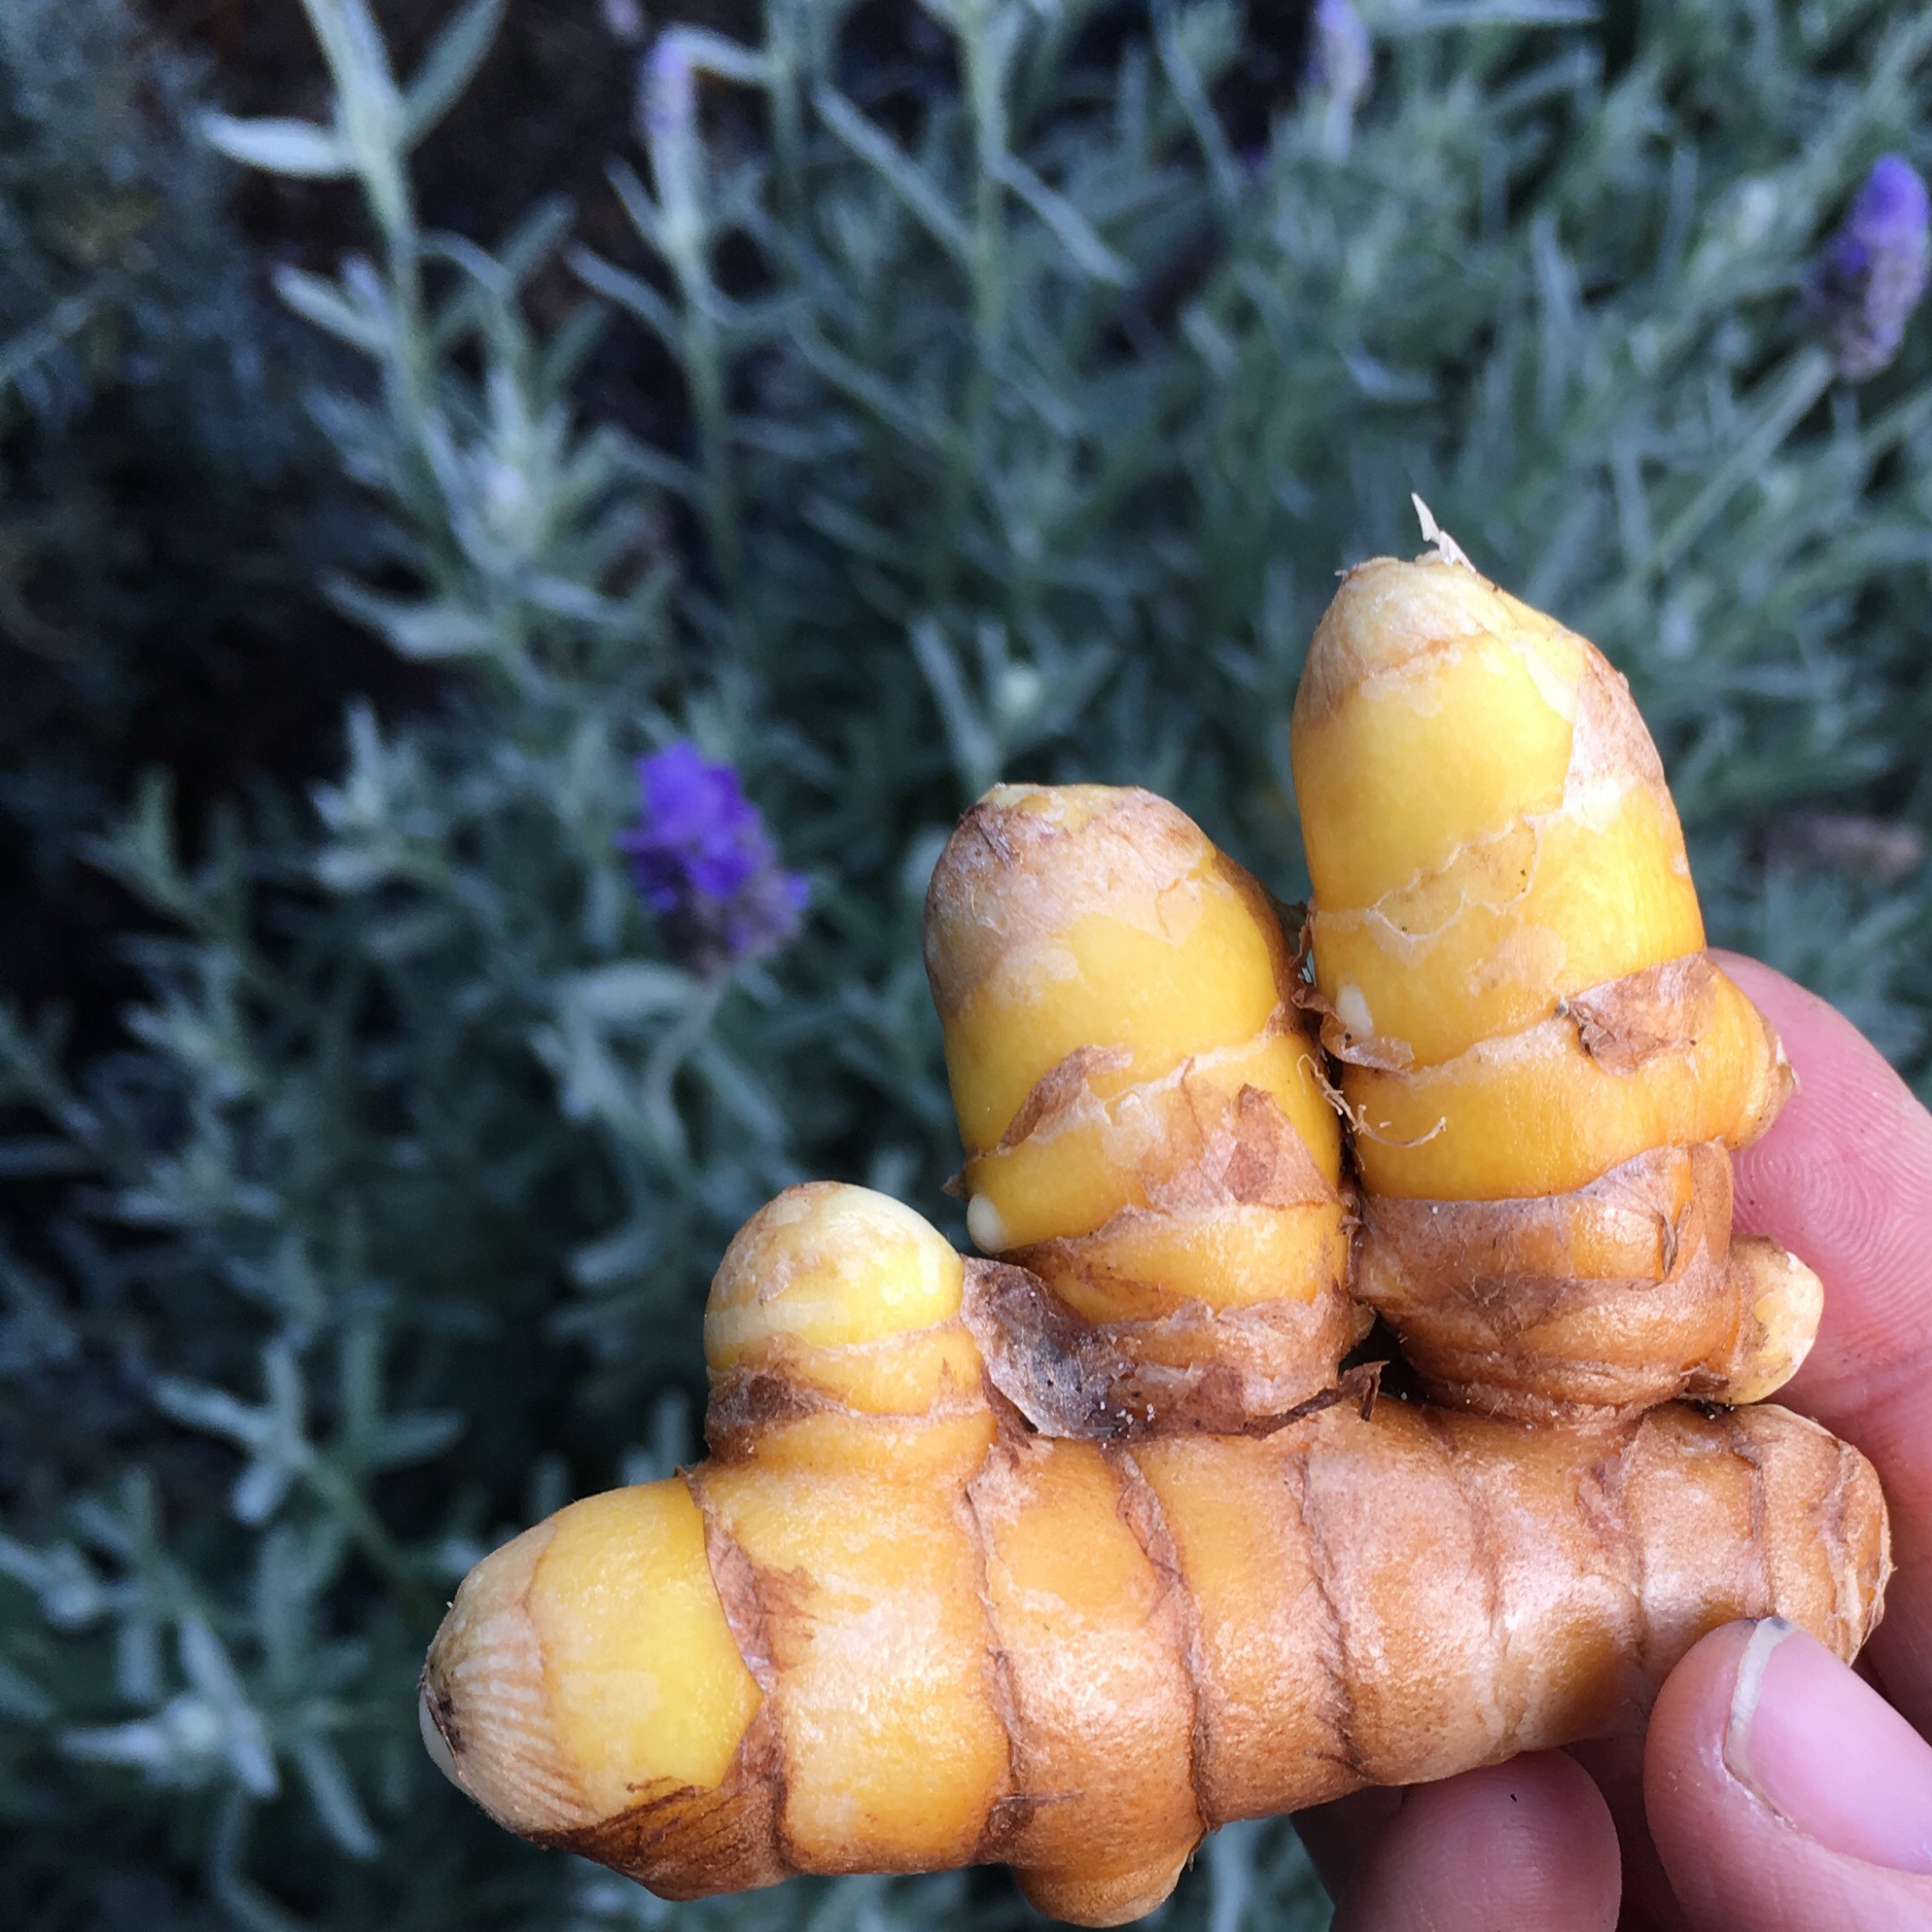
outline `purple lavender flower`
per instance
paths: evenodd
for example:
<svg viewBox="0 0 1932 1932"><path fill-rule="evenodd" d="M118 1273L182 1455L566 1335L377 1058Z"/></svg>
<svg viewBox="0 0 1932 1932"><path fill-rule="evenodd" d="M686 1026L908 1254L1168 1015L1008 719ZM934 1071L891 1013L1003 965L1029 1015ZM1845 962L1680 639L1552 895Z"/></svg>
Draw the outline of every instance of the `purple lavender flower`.
<svg viewBox="0 0 1932 1932"><path fill-rule="evenodd" d="M1896 154L1883 156L1871 169L1840 229L1827 244L1813 271L1810 296L1830 331L1840 374L1853 381L1885 369L1897 353L1908 321L1926 287L1928 267L1928 220L1932 216L1926 182L1910 164Z"/></svg>
<svg viewBox="0 0 1932 1932"><path fill-rule="evenodd" d="M809 898L809 882L801 875L783 871L758 809L743 796L736 774L728 765L708 763L691 742L681 741L637 763L642 822L618 837L617 847L628 856L640 894L659 920L667 948L683 965L708 976L735 962L767 955L792 936Z"/></svg>

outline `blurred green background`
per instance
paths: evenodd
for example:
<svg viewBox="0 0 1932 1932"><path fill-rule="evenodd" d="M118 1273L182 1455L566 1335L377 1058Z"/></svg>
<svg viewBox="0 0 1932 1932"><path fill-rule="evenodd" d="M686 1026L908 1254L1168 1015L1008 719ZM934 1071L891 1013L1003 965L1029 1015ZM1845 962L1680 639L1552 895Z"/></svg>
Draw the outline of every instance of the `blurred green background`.
<svg viewBox="0 0 1932 1932"><path fill-rule="evenodd" d="M983 1928L1030 1919L1004 1873L818 1884L681 1908L498 1833L437 1778L415 1738L414 1676L441 1602L482 1549L574 1495L661 1472L696 1453L702 1290L733 1227L792 1180L867 1180L962 1232L938 1187L958 1157L917 943L924 880L953 816L996 775L1141 783L1174 798L1284 899L1303 890L1285 725L1304 645L1340 567L1377 551L1415 552L1414 489L1487 572L1593 637L1630 676L1668 762L1715 936L1767 956L1838 1001L1923 1089L1932 1061L1932 347L1920 326L1876 374L1843 374L1812 268L1878 155L1924 160L1929 11L1829 0L1377 0L1331 3L743 0L671 14L633 0L11 0L0 11L0 1921L40 1928ZM640 900L614 841L639 817L634 759L686 738L733 768L813 900L796 936L708 972ZM1220 1932L1324 1924L1327 1909L1290 1831L1237 1826L1208 1843L1160 1922Z"/></svg>

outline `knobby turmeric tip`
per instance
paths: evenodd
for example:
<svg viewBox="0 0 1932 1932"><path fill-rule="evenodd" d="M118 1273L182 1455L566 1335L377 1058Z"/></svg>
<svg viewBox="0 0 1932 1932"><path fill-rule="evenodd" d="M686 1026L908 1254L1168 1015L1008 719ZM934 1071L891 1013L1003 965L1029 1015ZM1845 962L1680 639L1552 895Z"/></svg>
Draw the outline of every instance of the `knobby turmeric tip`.
<svg viewBox="0 0 1932 1932"><path fill-rule="evenodd" d="M996 786L967 814L939 860L927 900L925 950L963 1144L969 1232L982 1251L1018 1268L1001 1301L1004 1355L1047 1364L1010 1393L1034 1422L1054 1432L1110 1436L1177 1426L1236 1430L1253 1416L1284 1412L1327 1386L1362 1325L1343 1290L1349 1251L1340 1124L1326 1096L1319 1046L1298 1004L1299 967L1268 894L1174 807L1144 791L1093 786Z"/></svg>
<svg viewBox="0 0 1932 1932"><path fill-rule="evenodd" d="M1377 558L1349 572L1317 631L1293 712L1292 767L1314 894L1308 924L1325 1046L1340 1063L1363 1208L1353 1292L1389 1319L1439 1399L1532 1420L1631 1413L1679 1394L1741 1402L1767 1395L1796 1370L1815 1334L1823 1300L1815 1275L1770 1243L1731 1239L1731 1153L1769 1126L1792 1081L1770 1027L1710 959L1679 823L1657 753L1623 680L1592 646L1438 551L1412 563Z"/></svg>

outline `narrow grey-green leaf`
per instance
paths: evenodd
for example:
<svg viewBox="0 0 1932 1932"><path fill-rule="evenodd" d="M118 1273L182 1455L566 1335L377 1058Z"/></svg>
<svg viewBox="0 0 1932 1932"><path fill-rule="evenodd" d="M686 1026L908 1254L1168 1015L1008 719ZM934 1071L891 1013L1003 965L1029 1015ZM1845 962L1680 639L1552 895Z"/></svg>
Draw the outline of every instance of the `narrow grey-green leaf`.
<svg viewBox="0 0 1932 1932"><path fill-rule="evenodd" d="M346 147L333 131L301 120L268 118L242 119L209 111L199 123L203 137L214 148L237 162L274 174L301 179L344 179L352 173L352 162Z"/></svg>
<svg viewBox="0 0 1932 1932"><path fill-rule="evenodd" d="M273 282L277 294L286 306L316 326L371 357L381 354L386 339L381 319L352 301L339 284L305 270L285 266L275 270Z"/></svg>
<svg viewBox="0 0 1932 1932"><path fill-rule="evenodd" d="M473 0L448 23L435 39L404 97L406 139L411 146L419 141L452 107L471 80L492 46L504 16L506 0Z"/></svg>
<svg viewBox="0 0 1932 1932"><path fill-rule="evenodd" d="M998 178L1050 229L1072 259L1091 278L1118 286L1125 285L1131 278L1130 266L1102 238L1073 205L1011 153L1001 157L996 168Z"/></svg>
<svg viewBox="0 0 1932 1932"><path fill-rule="evenodd" d="M339 575L327 580L325 587L331 600L348 614L375 629L400 655L423 662L494 654L500 643L495 627L486 618L458 605L438 600L405 601L383 597Z"/></svg>
<svg viewBox="0 0 1932 1932"><path fill-rule="evenodd" d="M333 1745L324 1737L314 1734L294 1746L293 1757L324 1826L345 1854L360 1860L374 1857L380 1844L355 1793L347 1771Z"/></svg>
<svg viewBox="0 0 1932 1932"><path fill-rule="evenodd" d="M969 260L971 245L965 224L946 201L941 191L902 148L834 88L823 83L813 89L813 106L830 131L857 157L867 163L955 260Z"/></svg>

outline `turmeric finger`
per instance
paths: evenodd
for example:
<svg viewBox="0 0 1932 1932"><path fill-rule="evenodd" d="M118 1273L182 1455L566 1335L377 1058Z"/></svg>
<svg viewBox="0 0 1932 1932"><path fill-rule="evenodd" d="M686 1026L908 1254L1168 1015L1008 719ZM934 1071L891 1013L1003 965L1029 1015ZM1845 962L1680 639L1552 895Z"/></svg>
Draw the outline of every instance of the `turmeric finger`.
<svg viewBox="0 0 1932 1932"><path fill-rule="evenodd" d="M1342 1287L1348 1250L1338 1123L1325 1097L1318 1051L1292 999L1298 973L1274 907L1259 886L1175 808L1141 790L1000 785L967 814L939 859L927 901L926 954L964 1148L969 1232L983 1251L1024 1268L1048 1291L1033 1325L1041 1335L1063 1314L1089 1325L1099 1342L1083 1369L1082 1433L1172 1426L1239 1428L1254 1414L1284 1412L1330 1384L1358 1326Z"/></svg>
<svg viewBox="0 0 1932 1932"><path fill-rule="evenodd" d="M1684 1394L1733 1402L1758 1399L1795 1370L1816 1332L1822 1292L1802 1264L1731 1244L1729 1153L1768 1127L1791 1085L1789 1070L1771 1028L1710 959L1679 825L1657 754L1623 681L1588 641L1487 582L1452 549L1410 563L1377 558L1349 572L1318 630L1294 710L1291 748L1314 894L1308 927L1325 1044L1340 1061L1363 1206L1354 1292L1393 1323L1437 1399L1528 1419L1600 1418Z"/></svg>
<svg viewBox="0 0 1932 1932"><path fill-rule="evenodd" d="M424 1732L445 1770L504 1825L684 1898L774 1882L792 1872L903 1871L1004 1860L1042 1911L1089 1926L1120 1923L1157 1905L1204 1833L1230 1819L1291 1810L1371 1783L1410 1784L1637 1724L1669 1668L1703 1632L1734 1617L1784 1614L1849 1658L1877 1623L1888 1563L1884 1506L1870 1466L1818 1427L1772 1406L1710 1416L1673 1405L1599 1432L1538 1431L1395 1402L1326 1411L1259 1440L1169 1434L1131 1445L1026 1436L960 1377L965 1285L943 1241L903 1209L860 1190L820 1188L781 1195L734 1242L711 1302L714 1460L673 1479L573 1504L483 1561L462 1584L423 1672Z"/></svg>

